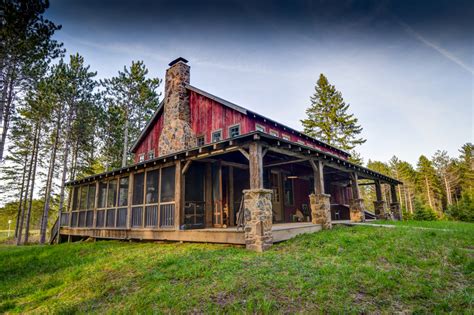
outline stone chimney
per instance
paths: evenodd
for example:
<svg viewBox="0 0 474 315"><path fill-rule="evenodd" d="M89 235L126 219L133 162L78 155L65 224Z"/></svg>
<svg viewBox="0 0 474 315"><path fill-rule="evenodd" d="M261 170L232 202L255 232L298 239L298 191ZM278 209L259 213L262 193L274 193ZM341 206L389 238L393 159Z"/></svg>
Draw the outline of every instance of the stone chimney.
<svg viewBox="0 0 474 315"><path fill-rule="evenodd" d="M190 125L190 112L189 95L185 85L190 83L190 68L187 64L188 60L180 57L170 63L166 72L165 83L164 114L164 120L163 129L160 136L159 143L159 155L162 156L191 148L196 146L196 137Z"/></svg>

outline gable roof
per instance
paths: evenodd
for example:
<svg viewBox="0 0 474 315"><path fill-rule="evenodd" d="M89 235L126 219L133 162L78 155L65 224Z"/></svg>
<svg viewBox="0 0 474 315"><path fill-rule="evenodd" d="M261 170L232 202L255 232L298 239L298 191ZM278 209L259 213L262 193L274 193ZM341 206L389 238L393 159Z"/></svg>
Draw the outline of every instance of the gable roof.
<svg viewBox="0 0 474 315"><path fill-rule="evenodd" d="M315 138L307 135L300 131L294 129L264 116L228 101L200 89L191 85L187 84L186 87L189 90L204 96L219 103L223 105L239 112L245 115L260 119L281 127L291 132L307 138L313 140L317 144L321 146L335 151L347 157L351 157L349 153L343 150L328 144L325 142ZM154 121L158 119L162 111L164 105L164 101L162 101L153 116L147 124L142 131L140 135L132 146L129 152L134 152L145 136L151 128L154 122Z"/></svg>

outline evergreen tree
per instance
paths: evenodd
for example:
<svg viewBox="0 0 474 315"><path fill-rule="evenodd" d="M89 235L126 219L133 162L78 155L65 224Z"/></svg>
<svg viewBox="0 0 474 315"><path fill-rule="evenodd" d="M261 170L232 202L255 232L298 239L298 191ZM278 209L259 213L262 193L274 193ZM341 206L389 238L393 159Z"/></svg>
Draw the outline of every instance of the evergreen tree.
<svg viewBox="0 0 474 315"><path fill-rule="evenodd" d="M435 169L431 161L423 155L419 159L417 166L417 178L416 182L417 186L417 190L420 194L423 201L434 211L441 215L442 208L441 199L441 187L440 182Z"/></svg>
<svg viewBox="0 0 474 315"><path fill-rule="evenodd" d="M106 110L106 114L111 116L106 118L115 118L115 120L106 119L106 122L113 123L105 126L105 132L112 132L106 135L107 141L117 143L110 147L104 146L104 151L110 150L115 151L119 144L122 150L121 167L126 166L129 161L129 148L131 141L137 139L140 133L157 108L159 103L159 95L156 91L162 81L157 78L147 78L148 70L142 61L132 62L131 68L124 67L124 71L119 71L118 76L101 81L106 90L105 97L105 104L111 107L111 110ZM108 164L114 166L117 164L114 158ZM112 152L104 152L104 156L113 156ZM121 137L116 137L118 130L122 131Z"/></svg>
<svg viewBox="0 0 474 315"><path fill-rule="evenodd" d="M21 93L24 85L28 85L35 82L37 78L41 76L50 60L63 54L62 45L52 38L53 34L62 27L42 17L44 13L49 6L49 2L44 0L4 0L2 4L2 14L0 18L0 103L0 131L0 160L2 159L7 133L14 110L15 100Z"/></svg>
<svg viewBox="0 0 474 315"><path fill-rule="evenodd" d="M327 143L348 151L352 150L357 146L364 143L366 140L359 136L362 132L362 128L358 123L358 119L352 114L348 114L349 105L344 102L341 91L336 90L335 86L330 84L325 76L321 74L317 82L314 95L310 98L311 102L311 106L306 110L307 118L301 121L303 125L305 133Z"/></svg>

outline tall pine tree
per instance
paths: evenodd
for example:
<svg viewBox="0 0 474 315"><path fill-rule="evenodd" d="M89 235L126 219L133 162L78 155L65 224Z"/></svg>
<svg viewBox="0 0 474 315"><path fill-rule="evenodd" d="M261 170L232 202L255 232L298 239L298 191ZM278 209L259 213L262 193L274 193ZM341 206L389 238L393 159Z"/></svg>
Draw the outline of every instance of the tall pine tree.
<svg viewBox="0 0 474 315"><path fill-rule="evenodd" d="M334 85L331 85L323 74L321 74L317 82L314 95L310 98L311 102L311 106L306 110L307 118L301 121L303 125L305 133L327 143L348 151L352 150L357 146L364 143L366 140L360 136L362 128L358 123L358 119L352 114L348 113L349 105L345 103L341 92L336 89Z"/></svg>

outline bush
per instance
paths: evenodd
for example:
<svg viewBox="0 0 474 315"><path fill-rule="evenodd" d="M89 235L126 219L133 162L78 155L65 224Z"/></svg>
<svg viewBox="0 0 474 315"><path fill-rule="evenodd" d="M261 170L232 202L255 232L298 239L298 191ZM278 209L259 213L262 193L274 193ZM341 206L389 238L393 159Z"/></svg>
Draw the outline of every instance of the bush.
<svg viewBox="0 0 474 315"><path fill-rule="evenodd" d="M463 193L458 203L454 205L449 206L446 212L449 218L455 220L463 221L468 222L474 222L474 197L472 193L471 194L467 193Z"/></svg>
<svg viewBox="0 0 474 315"><path fill-rule="evenodd" d="M414 205L415 209L413 217L414 220L421 221L434 221L438 220L438 218L436 214L430 207L423 204L419 199L415 199Z"/></svg>

